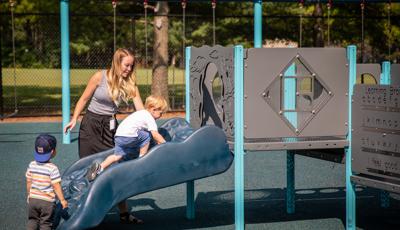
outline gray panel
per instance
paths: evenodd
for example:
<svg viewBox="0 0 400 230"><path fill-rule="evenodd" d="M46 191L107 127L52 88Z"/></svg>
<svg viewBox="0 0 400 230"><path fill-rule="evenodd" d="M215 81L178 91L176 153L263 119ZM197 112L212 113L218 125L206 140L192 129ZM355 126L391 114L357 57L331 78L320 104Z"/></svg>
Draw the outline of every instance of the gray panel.
<svg viewBox="0 0 400 230"><path fill-rule="evenodd" d="M289 141L285 138L280 138L274 141L273 143L271 139L263 139L251 140L245 139L245 149L251 151L263 151L286 150L296 150L325 149L330 149L343 148L348 146L348 141L342 138L332 137L326 137L333 140L317 140L313 138ZM228 142L232 148L234 143L229 141Z"/></svg>
<svg viewBox="0 0 400 230"><path fill-rule="evenodd" d="M352 123L353 129L352 138L352 167L354 172L369 176L379 177L400 184L400 87L386 86L378 86L356 85L354 89Z"/></svg>
<svg viewBox="0 0 400 230"><path fill-rule="evenodd" d="M218 45L213 47L205 46L198 48L193 47L191 50L190 67L190 106L191 110L190 117L190 122L193 127L198 128L207 124L213 124L223 129L228 139L232 139L233 135L234 115L234 78L233 73L234 69L233 64L233 47L223 47ZM213 83L217 82L221 82L213 87Z"/></svg>
<svg viewBox="0 0 400 230"><path fill-rule="evenodd" d="M356 70L357 72L357 83L360 84L360 83L365 84L372 84L369 80L370 75L371 76L375 79L373 84L378 84L380 83L381 68L380 64L357 64Z"/></svg>
<svg viewBox="0 0 400 230"><path fill-rule="evenodd" d="M400 64L392 64L391 67L391 83L392 85L396 85L399 86L400 84Z"/></svg>
<svg viewBox="0 0 400 230"><path fill-rule="evenodd" d="M348 110L347 106L348 78L348 69L345 49L339 48L265 48L263 49L248 49L245 61L244 86L245 95L244 112L246 149L270 149L271 145L279 145L289 149L313 148L317 148L327 144L329 148L346 145L345 136L347 132L347 118ZM323 105L317 104L315 108L319 108L315 115L310 111L299 113L299 117L308 116L306 125L296 133L275 107L282 107L282 86L279 87L281 76L295 58L299 56L306 62L305 66L311 71L315 73L319 82L326 88L325 92L327 95ZM286 142L286 139L292 137L303 138L300 140ZM263 142L270 142L275 139L285 143L260 143ZM269 96L277 99L263 99ZM322 136L322 140L315 140ZM270 95L265 95L267 90ZM254 144L259 146L253 148Z"/></svg>
<svg viewBox="0 0 400 230"><path fill-rule="evenodd" d="M330 161L344 164L345 162L345 151L344 147L339 149L322 149L308 150L310 149L304 150L297 150L293 153L306 156L314 158L321 159L326 161Z"/></svg>
<svg viewBox="0 0 400 230"><path fill-rule="evenodd" d="M396 183L393 183L389 181L385 181L384 179L380 180L376 180L375 178L369 178L365 176L362 176L354 175L352 176L351 177L351 181L354 183L370 187L372 187L400 194L400 185Z"/></svg>

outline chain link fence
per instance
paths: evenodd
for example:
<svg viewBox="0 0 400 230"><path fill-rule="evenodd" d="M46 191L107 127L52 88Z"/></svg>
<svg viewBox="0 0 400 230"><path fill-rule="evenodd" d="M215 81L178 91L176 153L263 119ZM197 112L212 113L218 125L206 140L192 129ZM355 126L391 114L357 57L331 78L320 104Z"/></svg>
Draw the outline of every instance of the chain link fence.
<svg viewBox="0 0 400 230"><path fill-rule="evenodd" d="M29 116L60 115L62 107L61 102L62 95L61 74L60 18L58 14L14 14L14 36L16 47L16 68L13 68L12 31L11 15L2 13L0 17L1 25L1 60L2 64L1 77L0 113L4 116L11 114L18 110L17 116ZM153 27L152 23L153 17L149 16L146 23L144 15L116 15L116 35L114 39L114 16L109 14L98 14L78 15L71 13L70 18L70 89L71 113L76 103L84 90L89 79L96 71L110 67L114 50L114 41L117 48L121 47L134 50L137 64L135 70L139 89L143 100L151 93L152 76L153 38ZM185 102L184 69L184 64L182 60L182 45L174 49L169 47L168 84L170 108L173 111L183 111ZM181 19L177 17L170 17L169 22L170 26L182 26ZM170 34L168 40L182 44L182 37L176 38L177 34ZM133 110L133 104L121 107L120 112L128 112ZM99 29L88 31L84 29L90 27ZM144 32L147 25L147 40Z"/></svg>
<svg viewBox="0 0 400 230"><path fill-rule="evenodd" d="M14 36L9 8L1 4L0 9L1 50L0 115L6 116L18 110L17 116L61 115L61 78L60 15L53 9L40 12L14 13ZM69 25L70 33L70 80L71 112L86 86L89 79L97 70L108 68L111 64L115 41L116 47L124 47L134 50L137 61L136 72L138 84L143 101L151 92L153 56L153 12L148 12L146 19L142 5L119 5L116 10L115 25L111 1L96 0L84 2L70 1L71 8ZM213 45L213 22L211 4L205 4L204 8L188 5L192 10L184 18L180 2L176 2L169 15L168 53L168 84L170 108L174 111L183 111L185 103L184 58L184 45L190 46ZM253 19L251 10L245 16L232 10L232 14L222 15L216 12L216 44L226 45L242 44L246 47L251 47L253 40ZM264 40L278 39L299 42L299 13L296 9L297 4L287 5L295 10L289 15L268 15L270 4L266 4L266 15L263 20ZM356 5L351 16L332 15L330 27L335 33L330 33L330 45L343 47L350 44L356 44L361 48L361 22ZM370 39L370 35L378 30L375 25L388 23L384 14L380 17L365 19L365 60L372 62L379 62L387 58L386 38L385 31L381 31L381 41ZM302 37L302 47L314 46L315 31L321 30L326 40L327 28L326 10L320 28L316 27L320 18L312 16L310 12L303 14ZM242 4L241 9L252 9L252 3L219 3L216 9L234 9L234 4ZM15 40L16 69L14 68L12 42L13 36ZM398 44L392 40L392 53L400 53ZM353 34L340 33L343 28L352 28ZM394 14L391 23L399 25L399 17ZM95 10L85 12L73 10L84 7ZM121 108L122 112L132 111L132 105ZM129 7L135 8L136 12L129 12ZM114 38L114 28L117 34Z"/></svg>

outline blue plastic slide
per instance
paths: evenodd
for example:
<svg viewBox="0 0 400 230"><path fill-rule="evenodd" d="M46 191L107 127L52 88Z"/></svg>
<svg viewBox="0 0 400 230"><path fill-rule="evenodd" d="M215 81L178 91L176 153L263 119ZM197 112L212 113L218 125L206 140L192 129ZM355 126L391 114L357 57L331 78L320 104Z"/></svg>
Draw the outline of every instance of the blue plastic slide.
<svg viewBox="0 0 400 230"><path fill-rule="evenodd" d="M194 131L185 120L180 118L175 118L167 121L160 127L160 132L166 138L167 143L155 146L149 150L148 154L140 158L126 161L112 165L99 175L93 182L89 183L85 177L87 170L94 161L100 162L113 152L112 149L80 160L76 162L66 170L62 177L62 185L65 196L69 203L68 213L58 210L56 221L59 229L84 229L97 226L113 206L130 197L150 191L222 173L229 168L233 160L233 156L229 149L224 131L215 126L205 126Z"/></svg>

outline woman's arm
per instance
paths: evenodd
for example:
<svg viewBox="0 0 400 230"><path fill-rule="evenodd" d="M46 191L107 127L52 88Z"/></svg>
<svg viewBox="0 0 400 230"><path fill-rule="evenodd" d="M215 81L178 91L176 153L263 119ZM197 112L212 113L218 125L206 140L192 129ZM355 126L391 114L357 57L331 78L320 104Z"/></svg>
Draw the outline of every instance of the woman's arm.
<svg viewBox="0 0 400 230"><path fill-rule="evenodd" d="M83 93L77 103L75 107L73 115L69 124L68 124L64 127L64 131L65 133L70 130L72 130L75 126L78 118L80 114L81 113L92 96L97 87L100 83L101 81L102 75L101 71L98 71L91 77Z"/></svg>
<svg viewBox="0 0 400 230"><path fill-rule="evenodd" d="M141 110L145 109L144 108L144 107L140 94L138 87L136 85L136 94L134 98L133 97L133 101L136 111Z"/></svg>

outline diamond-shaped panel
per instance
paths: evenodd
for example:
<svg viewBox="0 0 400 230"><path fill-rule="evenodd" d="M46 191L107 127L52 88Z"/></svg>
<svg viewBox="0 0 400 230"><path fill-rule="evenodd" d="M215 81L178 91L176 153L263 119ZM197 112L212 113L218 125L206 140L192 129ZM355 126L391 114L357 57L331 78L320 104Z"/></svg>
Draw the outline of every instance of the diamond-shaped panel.
<svg viewBox="0 0 400 230"><path fill-rule="evenodd" d="M322 80L301 55L296 55L266 89L262 92L261 96L267 103L281 118L291 129L294 133L299 134L307 125L327 103L333 96L333 94L326 84L324 84Z"/></svg>

